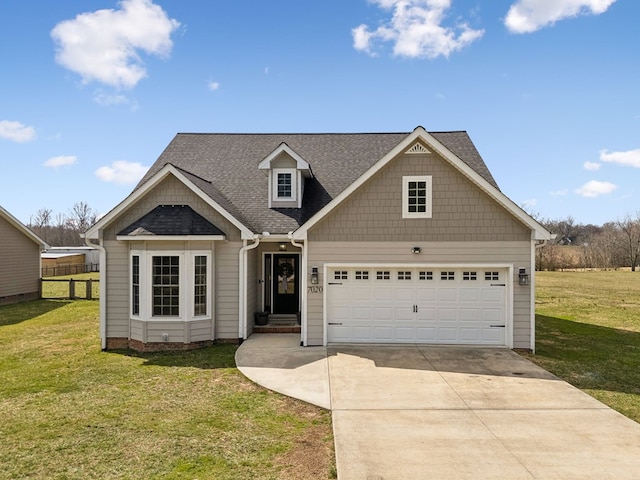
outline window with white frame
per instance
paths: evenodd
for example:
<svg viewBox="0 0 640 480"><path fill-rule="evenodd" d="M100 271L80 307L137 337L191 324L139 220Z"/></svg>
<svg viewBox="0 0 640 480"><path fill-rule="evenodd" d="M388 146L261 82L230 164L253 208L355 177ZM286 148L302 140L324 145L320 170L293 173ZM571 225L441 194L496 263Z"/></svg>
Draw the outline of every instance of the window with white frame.
<svg viewBox="0 0 640 480"><path fill-rule="evenodd" d="M131 315L144 320L155 319L182 319L205 318L211 316L211 252L191 251L138 251L131 254Z"/></svg>
<svg viewBox="0 0 640 480"><path fill-rule="evenodd" d="M402 199L403 203L402 210L403 218L432 218L432 176L403 176L403 190Z"/></svg>
<svg viewBox="0 0 640 480"><path fill-rule="evenodd" d="M282 168L272 170L272 197L273 201L296 201L296 190L297 192L296 184L297 174L296 169Z"/></svg>

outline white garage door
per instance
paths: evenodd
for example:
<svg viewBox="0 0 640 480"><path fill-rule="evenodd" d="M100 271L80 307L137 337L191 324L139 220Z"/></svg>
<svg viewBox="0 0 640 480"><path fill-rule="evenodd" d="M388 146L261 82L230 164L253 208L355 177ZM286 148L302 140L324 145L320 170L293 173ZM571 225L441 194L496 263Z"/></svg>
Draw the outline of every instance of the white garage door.
<svg viewBox="0 0 640 480"><path fill-rule="evenodd" d="M507 270L503 268L440 268L374 267L364 266L354 268L330 267L327 273L327 339L329 343L343 342L366 343L421 343L446 344L506 345L506 294Z"/></svg>

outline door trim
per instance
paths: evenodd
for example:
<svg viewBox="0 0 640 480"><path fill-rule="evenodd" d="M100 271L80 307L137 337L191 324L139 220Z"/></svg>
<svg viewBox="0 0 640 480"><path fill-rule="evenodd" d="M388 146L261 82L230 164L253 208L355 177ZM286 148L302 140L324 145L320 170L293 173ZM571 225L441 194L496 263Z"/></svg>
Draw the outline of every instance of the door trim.
<svg viewBox="0 0 640 480"><path fill-rule="evenodd" d="M298 309L302 309L302 277L301 252L288 252L272 251L270 252L262 252L262 274L261 272L262 281L261 308L264 312L266 305L270 306L270 313L273 313L274 307L274 300L273 277L274 264L273 257L276 255L283 255L296 256L298 264ZM271 264L270 277L269 279L265 278L266 268L266 260L267 256L271 256ZM267 304L266 292L268 282L270 285L269 289L270 293L270 297Z"/></svg>

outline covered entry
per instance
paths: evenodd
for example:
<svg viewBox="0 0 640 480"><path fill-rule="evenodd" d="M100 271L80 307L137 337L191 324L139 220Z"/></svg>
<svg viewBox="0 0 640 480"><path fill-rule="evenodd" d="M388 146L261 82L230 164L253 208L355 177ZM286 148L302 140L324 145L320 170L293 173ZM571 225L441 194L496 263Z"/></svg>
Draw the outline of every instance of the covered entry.
<svg viewBox="0 0 640 480"><path fill-rule="evenodd" d="M488 345L499 346L508 345L508 337L510 330L507 303L509 283L509 269L505 267L470 266L466 267L420 266L348 266L332 265L326 267L326 330L328 343L350 342L359 343L414 343Z"/></svg>

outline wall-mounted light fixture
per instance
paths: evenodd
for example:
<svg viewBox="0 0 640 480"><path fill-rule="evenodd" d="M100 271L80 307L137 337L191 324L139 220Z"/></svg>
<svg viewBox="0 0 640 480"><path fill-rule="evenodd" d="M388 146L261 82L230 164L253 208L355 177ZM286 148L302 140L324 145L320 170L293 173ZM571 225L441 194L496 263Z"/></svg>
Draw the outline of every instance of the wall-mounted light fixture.
<svg viewBox="0 0 640 480"><path fill-rule="evenodd" d="M287 243L280 243L279 246L279 250L282 251L286 251L287 249Z"/></svg>
<svg viewBox="0 0 640 480"><path fill-rule="evenodd" d="M519 277L519 285L524 286L530 285L529 284L529 276L526 272L526 268L520 266L518 275Z"/></svg>
<svg viewBox="0 0 640 480"><path fill-rule="evenodd" d="M312 266L311 271L311 284L315 285L319 283L319 270L317 266Z"/></svg>
<svg viewBox="0 0 640 480"><path fill-rule="evenodd" d="M411 252L414 254L420 254L422 250L421 247L417 246L413 246L415 247L412 247Z"/></svg>

